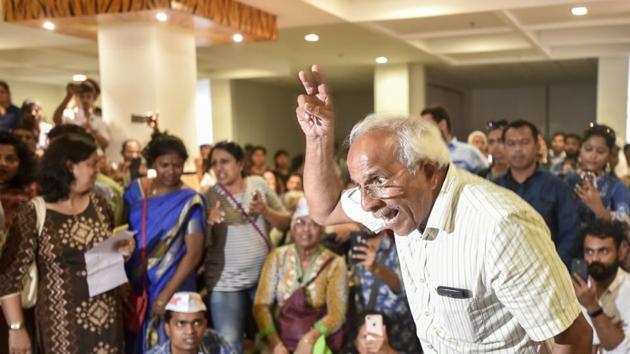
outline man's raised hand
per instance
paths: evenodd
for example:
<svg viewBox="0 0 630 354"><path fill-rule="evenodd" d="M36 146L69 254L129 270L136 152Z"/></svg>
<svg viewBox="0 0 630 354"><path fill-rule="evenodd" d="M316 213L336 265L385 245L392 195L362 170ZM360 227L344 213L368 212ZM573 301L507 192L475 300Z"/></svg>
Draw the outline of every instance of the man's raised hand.
<svg viewBox="0 0 630 354"><path fill-rule="evenodd" d="M300 125L307 138L315 138L327 136L332 136L333 132L335 116L329 87L323 74L317 65L313 65L309 74L301 70L298 75L306 93L298 96L298 106L296 110L296 114Z"/></svg>

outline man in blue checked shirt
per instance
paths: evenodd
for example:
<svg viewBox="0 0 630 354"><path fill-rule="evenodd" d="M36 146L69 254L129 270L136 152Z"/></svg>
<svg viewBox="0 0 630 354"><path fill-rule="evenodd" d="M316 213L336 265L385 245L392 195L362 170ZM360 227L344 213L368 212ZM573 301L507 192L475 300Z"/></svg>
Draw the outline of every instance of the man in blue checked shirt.
<svg viewBox="0 0 630 354"><path fill-rule="evenodd" d="M522 120L517 120L507 125L503 132L504 145L510 168L506 174L495 180L497 184L513 191L530 204L544 219L549 229L558 254L564 263L569 267L571 259L576 256L580 246L579 229L577 206L572 197L572 191L562 180L541 168L537 163L537 153L539 146L537 142L538 130L536 126L529 122Z"/></svg>
<svg viewBox="0 0 630 354"><path fill-rule="evenodd" d="M488 167L483 155L478 149L471 145L458 141L452 134L452 129L450 117L448 111L443 106L432 106L424 109L421 113L422 119L434 122L438 127L444 140L447 144L451 161L458 167L466 170L470 172L475 173L483 168Z"/></svg>

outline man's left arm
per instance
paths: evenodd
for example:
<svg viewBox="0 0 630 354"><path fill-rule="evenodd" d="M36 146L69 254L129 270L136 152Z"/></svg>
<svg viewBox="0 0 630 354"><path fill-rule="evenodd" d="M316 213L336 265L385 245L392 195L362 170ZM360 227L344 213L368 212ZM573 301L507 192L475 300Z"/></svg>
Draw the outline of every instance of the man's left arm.
<svg viewBox="0 0 630 354"><path fill-rule="evenodd" d="M571 281L569 274L560 259L542 217L532 210L522 210L509 215L497 225L494 238L485 263L488 270L491 284L499 300L510 312L523 328L531 339L538 342L543 342L553 338L556 342L554 353L592 353L592 332L582 314Z"/></svg>
<svg viewBox="0 0 630 354"><path fill-rule="evenodd" d="M573 283L578 300L581 304L591 316L591 321L599 339L601 345L607 352L618 353L630 353L630 340L627 334L624 333L622 326L628 327L624 320L630 320L630 305L619 310L622 322L618 325L614 324L608 316L603 311L597 297L597 283L589 275L589 283L585 282L580 276L573 276Z"/></svg>
<svg viewBox="0 0 630 354"><path fill-rule="evenodd" d="M557 204L555 210L558 229L557 251L561 259L566 266L570 267L571 258L575 257L580 244L579 225L577 205L572 196L572 192L565 183L559 180L554 187L556 191Z"/></svg>
<svg viewBox="0 0 630 354"><path fill-rule="evenodd" d="M565 330L554 337L555 344L553 350L553 354L558 354L581 353L588 354L592 353L592 330L588 323L582 314L580 313L577 319L572 323L570 327Z"/></svg>

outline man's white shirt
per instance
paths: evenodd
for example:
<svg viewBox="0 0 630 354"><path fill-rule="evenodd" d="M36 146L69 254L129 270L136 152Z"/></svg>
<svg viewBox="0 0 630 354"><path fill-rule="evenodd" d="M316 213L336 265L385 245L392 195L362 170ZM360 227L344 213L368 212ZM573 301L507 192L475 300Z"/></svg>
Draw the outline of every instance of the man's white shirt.
<svg viewBox="0 0 630 354"><path fill-rule="evenodd" d="M615 278L606 290L601 296L599 300L599 304L604 311L604 315L608 317L614 325L622 325L622 329L625 335L624 339L617 347L610 351L600 348L602 353L621 354L625 354L630 353L630 274L619 268ZM586 309L582 307L582 312L593 329L593 345L600 345L600 341L596 331Z"/></svg>
<svg viewBox="0 0 630 354"><path fill-rule="evenodd" d="M551 351L554 336L566 330L578 317L580 310L568 271L557 254L548 229L543 219L533 208L514 193L451 165L432 209L424 233L416 230L407 236L396 235L396 243L407 297L424 351L431 353L545 353ZM383 220L377 219L350 199L346 190L341 199L343 210L352 219L375 231L385 228ZM471 294L466 298L454 298L438 295L437 290L439 286L461 289Z"/></svg>

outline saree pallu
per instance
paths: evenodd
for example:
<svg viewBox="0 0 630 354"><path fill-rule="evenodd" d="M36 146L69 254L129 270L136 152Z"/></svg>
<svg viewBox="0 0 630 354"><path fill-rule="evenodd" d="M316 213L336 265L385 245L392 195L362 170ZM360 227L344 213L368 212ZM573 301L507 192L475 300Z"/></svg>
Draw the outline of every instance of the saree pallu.
<svg viewBox="0 0 630 354"><path fill-rule="evenodd" d="M142 228L142 212L144 200L144 195L139 179L130 185L125 194L125 201L129 208L129 229L136 232L136 249L126 265L127 274L132 288L139 295L145 283L143 275L146 274L146 280L148 296L148 304L141 331L138 336L128 332L126 336L126 351L130 354L146 353L152 346L163 343L167 340L161 320L152 321L152 307L161 291L171 279L186 252L185 237L190 234L199 233L205 236L207 228L205 218L206 203L203 196L191 189L187 188L166 194L148 197L146 228L147 269L145 274L141 266ZM196 273L192 271L177 291L196 291Z"/></svg>

